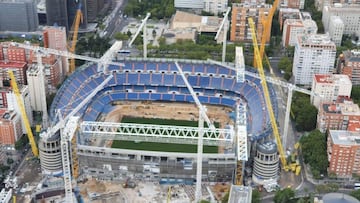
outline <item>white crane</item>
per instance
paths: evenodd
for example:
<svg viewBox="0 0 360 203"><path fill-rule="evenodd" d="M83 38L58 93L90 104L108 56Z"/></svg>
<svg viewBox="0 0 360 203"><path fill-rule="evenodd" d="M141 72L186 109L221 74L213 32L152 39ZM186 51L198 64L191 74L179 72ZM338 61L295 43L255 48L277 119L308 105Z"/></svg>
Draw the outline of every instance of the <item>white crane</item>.
<svg viewBox="0 0 360 203"><path fill-rule="evenodd" d="M152 13L147 13L146 17L143 19L141 24L135 34L132 38L128 45L130 48L132 45L132 44L136 38L139 34L142 28L143 30L143 56L146 60L147 56L147 32L146 23L151 14Z"/></svg>
<svg viewBox="0 0 360 203"><path fill-rule="evenodd" d="M228 16L231 10L231 9L232 8L228 7L223 19L223 21L222 21L215 37L215 40L217 40L219 36L222 29L223 27L223 41L222 58L222 62L225 62L226 46L227 33L228 25Z"/></svg>
<svg viewBox="0 0 360 203"><path fill-rule="evenodd" d="M206 121L208 126L211 130L212 129L216 128L214 126L208 117L206 113L206 109L200 102L198 98L191 85L190 85L181 68L177 62L175 62L175 64L182 78L193 98L196 104L199 109L199 113L198 132L198 136L197 157L197 166L196 185L195 198L195 202L199 202L201 198L202 168L202 164L203 144L204 124L204 120Z"/></svg>

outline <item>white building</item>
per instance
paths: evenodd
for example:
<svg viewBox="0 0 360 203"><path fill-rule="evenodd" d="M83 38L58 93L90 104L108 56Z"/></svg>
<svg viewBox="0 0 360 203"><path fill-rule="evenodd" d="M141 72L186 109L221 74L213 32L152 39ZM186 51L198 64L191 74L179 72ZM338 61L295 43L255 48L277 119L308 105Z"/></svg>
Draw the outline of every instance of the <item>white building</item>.
<svg viewBox="0 0 360 203"><path fill-rule="evenodd" d="M174 0L174 7L177 8L194 9L201 9L201 11L204 7L204 0Z"/></svg>
<svg viewBox="0 0 360 203"><path fill-rule="evenodd" d="M3 188L0 193L0 203L9 203L12 197L12 189L11 189L7 191Z"/></svg>
<svg viewBox="0 0 360 203"><path fill-rule="evenodd" d="M39 69L37 65L36 65L34 66L33 66L27 70L27 77L30 96L30 100L31 106L33 111L43 111L47 112L47 108L46 99L43 98L46 98L46 80L44 76L44 73L41 74Z"/></svg>
<svg viewBox="0 0 360 203"><path fill-rule="evenodd" d="M353 34L359 31L360 29L360 5L353 5L349 6L337 3L332 6L324 6L323 11L322 20L324 27L325 32L329 32L330 22L330 17L333 16L339 16L343 22L344 26L344 34L349 35Z"/></svg>
<svg viewBox="0 0 360 203"><path fill-rule="evenodd" d="M212 13L216 15L223 12L226 12L228 5L228 0L204 0L204 5L203 9L204 11Z"/></svg>
<svg viewBox="0 0 360 203"><path fill-rule="evenodd" d="M295 46L295 50L293 63L293 67L294 83L302 85L311 85L314 74L330 74L333 72L334 68L336 53L336 45L332 42L327 34L312 34L310 35L300 35Z"/></svg>
<svg viewBox="0 0 360 203"><path fill-rule="evenodd" d="M282 42L283 47L291 46L295 46L297 40L297 36L299 35L310 34L316 34L318 29L316 22L311 19L307 19L301 18L299 19L289 19L285 20L283 29Z"/></svg>
<svg viewBox="0 0 360 203"><path fill-rule="evenodd" d="M319 105L323 102L329 102L336 101L339 95L340 96L350 97L352 88L352 83L348 76L347 75L335 74L315 74L313 77L312 87L311 92L312 92L311 97L311 103L317 108L319 108Z"/></svg>
<svg viewBox="0 0 360 203"><path fill-rule="evenodd" d="M30 103L30 97L29 90L28 86L27 86L23 85L25 86L19 87L26 112L30 125L34 124L33 123L33 120L32 111ZM7 99L8 109L10 112L11 110L15 111L18 115L22 115L19 105L18 106L17 101L14 93L12 92L8 92L6 96ZM26 130L23 117L21 116L22 122L22 131L25 132L26 132Z"/></svg>
<svg viewBox="0 0 360 203"><path fill-rule="evenodd" d="M338 16L332 16L330 17L329 26L329 32L328 30L331 40L337 45L335 46L340 46L341 44L343 34L344 30L344 24L340 17Z"/></svg>

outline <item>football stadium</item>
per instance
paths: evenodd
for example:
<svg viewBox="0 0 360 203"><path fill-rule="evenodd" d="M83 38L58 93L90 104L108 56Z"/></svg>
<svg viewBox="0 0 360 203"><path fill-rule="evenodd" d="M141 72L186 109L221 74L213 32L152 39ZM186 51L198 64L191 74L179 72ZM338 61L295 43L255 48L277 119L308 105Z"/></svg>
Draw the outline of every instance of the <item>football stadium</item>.
<svg viewBox="0 0 360 203"><path fill-rule="evenodd" d="M106 72L98 72L96 64L89 63L80 67L70 76L66 80L57 93L50 108L50 117L55 119L57 111L61 109L61 115L65 116L110 75L114 76L77 114L81 121L76 134L76 143L72 143L75 150L72 159L79 164L79 173L105 180L123 179L127 177L164 183L176 183L193 184L196 179L197 151L197 129L199 117L199 110L176 65L173 61L165 59L131 59L119 61L123 66L109 65ZM237 82L235 70L203 61L177 60L187 80L192 87L202 105L206 106L208 115L218 131L209 136L210 132L205 132L202 167L202 180L207 181L225 182L233 180L237 164L237 154L234 139L226 133L226 129L232 129L234 125L234 113L237 104L241 103L246 106L247 128L249 142L265 138L271 134L271 129L260 80L245 74L245 82ZM61 165L61 157L58 145L59 139L52 138L47 145L53 148L45 150L40 147L40 153L43 170L52 173L62 170ZM273 107L277 116L277 105L276 96L273 88L269 86ZM180 133L175 126L184 126L187 133ZM246 71L256 72L253 68L247 66ZM58 159L60 164L54 164ZM49 159L43 158L49 155Z"/></svg>

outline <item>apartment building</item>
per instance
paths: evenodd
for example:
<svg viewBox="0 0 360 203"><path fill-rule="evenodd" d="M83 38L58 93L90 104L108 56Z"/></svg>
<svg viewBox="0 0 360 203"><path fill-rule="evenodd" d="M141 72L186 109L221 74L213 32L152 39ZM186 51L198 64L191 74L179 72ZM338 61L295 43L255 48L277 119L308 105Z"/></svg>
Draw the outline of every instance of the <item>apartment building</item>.
<svg viewBox="0 0 360 203"><path fill-rule="evenodd" d="M319 105L319 109L317 117L317 129L324 133L328 130L348 130L349 126L349 123L354 123L352 122L360 121L360 113L359 106L351 101L345 100L340 102L324 102Z"/></svg>
<svg viewBox="0 0 360 203"><path fill-rule="evenodd" d="M17 47L13 46L10 45L10 42L3 42L1 43L0 44L0 60L4 60L18 62L26 62L27 60L27 56L24 48Z"/></svg>
<svg viewBox="0 0 360 203"><path fill-rule="evenodd" d="M305 19L301 18L299 19L289 19L285 20L283 29L282 42L282 46L284 47L291 46L295 46L297 39L298 35L312 34L316 34L318 29L316 22L311 19Z"/></svg>
<svg viewBox="0 0 360 203"><path fill-rule="evenodd" d="M300 85L311 86L312 81L314 74L329 74L333 73L334 69L335 60L336 54L336 45L331 41L329 36L325 34L312 34L308 35L300 35L297 37L297 41L295 45L295 50L294 54L293 67L294 83Z"/></svg>
<svg viewBox="0 0 360 203"><path fill-rule="evenodd" d="M228 0L204 0L204 4L203 11L204 11L217 15L223 12L226 12L228 5Z"/></svg>
<svg viewBox="0 0 360 203"><path fill-rule="evenodd" d="M4 61L0 61L0 79L3 80L9 80L8 71L8 70L12 70L16 79L19 85L25 85L27 84L26 73L27 67L27 63L25 62L20 62Z"/></svg>
<svg viewBox="0 0 360 203"><path fill-rule="evenodd" d="M35 65L30 68L29 68L27 72L29 92L31 96L30 99L32 110L46 112L47 108L46 99L45 100L47 94L46 87L45 89L46 85L45 71L40 69L38 65Z"/></svg>
<svg viewBox="0 0 360 203"><path fill-rule="evenodd" d="M299 9L287 8L280 8L279 11L279 20L278 18L280 25L280 30L283 30L283 27L285 20L290 19L300 19L300 11Z"/></svg>
<svg viewBox="0 0 360 203"><path fill-rule="evenodd" d="M311 102L315 107L319 109L319 105L323 102L332 102L336 101L339 96L350 97L351 96L352 84L348 76L347 75L335 74L315 74L313 77L312 87L311 91L312 93L310 99Z"/></svg>
<svg viewBox="0 0 360 203"><path fill-rule="evenodd" d="M20 139L23 134L22 128L21 125L21 119L19 115L14 111L9 111L6 109L0 109L0 144L3 145L15 145L15 142L19 139Z"/></svg>
<svg viewBox="0 0 360 203"><path fill-rule="evenodd" d="M360 0L315 0L315 5L318 11L322 11L324 7L325 6L337 4L344 4L352 6L356 6L356 5L360 4Z"/></svg>
<svg viewBox="0 0 360 203"><path fill-rule="evenodd" d="M267 18L268 13L271 7L271 4L258 4L251 2L247 2L243 3L236 3L232 4L231 28L230 37L230 41L243 42L251 42L252 38L250 28L247 20L250 16L254 19L257 36L257 39L260 41L262 35L264 30L261 20ZM266 37L266 42L269 42L270 38L270 31L269 33L265 33Z"/></svg>
<svg viewBox="0 0 360 203"><path fill-rule="evenodd" d="M360 29L360 5L353 5L337 4L336 4L328 6L324 6L323 11L322 20L324 27L325 32L329 32L330 23L331 19L330 21L331 16L339 16L343 22L344 26L344 33L342 34L350 35L355 33L359 31Z"/></svg>
<svg viewBox="0 0 360 203"><path fill-rule="evenodd" d="M304 6L305 0L281 0L280 2L280 6L284 8L289 8L300 9L304 9Z"/></svg>
<svg viewBox="0 0 360 203"><path fill-rule="evenodd" d="M331 40L335 43L336 46L341 46L342 39L345 26L343 22L339 16L331 16L330 19L329 24L329 28L328 32Z"/></svg>
<svg viewBox="0 0 360 203"><path fill-rule="evenodd" d="M353 176L353 174L360 175L360 132L352 132L344 130L329 130L327 142L327 150L329 165L328 169L328 173L333 173L338 177L345 178L349 178Z"/></svg>
<svg viewBox="0 0 360 203"><path fill-rule="evenodd" d="M203 9L204 5L204 0L174 0L174 6L175 8L186 9Z"/></svg>
<svg viewBox="0 0 360 203"><path fill-rule="evenodd" d="M348 75L353 85L360 85L360 50L347 50L340 54L337 65L337 71L338 73Z"/></svg>

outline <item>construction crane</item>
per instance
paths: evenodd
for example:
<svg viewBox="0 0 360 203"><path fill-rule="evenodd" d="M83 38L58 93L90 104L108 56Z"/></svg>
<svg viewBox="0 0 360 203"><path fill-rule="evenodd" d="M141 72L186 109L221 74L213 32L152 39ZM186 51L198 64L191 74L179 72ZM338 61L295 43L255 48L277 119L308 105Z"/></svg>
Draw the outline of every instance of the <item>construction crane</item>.
<svg viewBox="0 0 360 203"><path fill-rule="evenodd" d="M75 53L78 36L79 27L83 20L83 16L81 10L81 3L80 3L76 12L76 13L72 26L71 31L72 29L73 35L72 33L71 45L69 48L69 52L71 53ZM75 58L70 58L70 65L69 72L70 74L75 71ZM71 36L70 34L69 36ZM70 41L69 39L68 41Z"/></svg>
<svg viewBox="0 0 360 203"><path fill-rule="evenodd" d="M199 202L201 198L201 194L202 172L202 166L203 146L204 123L204 119L207 122L208 128L212 129L216 128L214 126L208 117L206 113L206 109L200 102L197 96L192 87L185 76L180 66L176 61L175 64L184 82L192 96L196 104L199 109L198 133L197 155L197 166L196 183L195 198L195 202Z"/></svg>
<svg viewBox="0 0 360 203"><path fill-rule="evenodd" d="M226 46L227 33L228 25L228 16L231 10L231 9L232 8L228 7L226 12L222 21L215 37L215 40L217 40L219 36L222 29L223 27L223 40L222 44L223 42L222 57L222 62L225 62Z"/></svg>
<svg viewBox="0 0 360 203"><path fill-rule="evenodd" d="M76 153L70 154L73 161L72 168L70 163L69 142L76 143L72 140L76 138L74 135L76 128L77 124L77 120L74 116L77 112L87 104L99 91L103 89L106 84L113 78L113 75L111 74L100 84L78 105L68 114L63 119L61 116L61 109L58 109L58 114L59 120L57 123L40 134L41 137L46 139L52 136L60 130L61 140L61 151L63 167L64 178L65 190L65 202L73 203L72 189L71 176L71 171L73 172L73 176L76 177L78 173L77 157Z"/></svg>
<svg viewBox="0 0 360 203"><path fill-rule="evenodd" d="M260 59L261 61L263 58L265 49L265 45L267 40L268 34L270 37L271 33L272 19L279 4L279 0L274 0L274 1L271 8L270 9L266 18L267 19L260 19L262 24L263 24L263 30L261 38L260 49L259 53ZM258 67L258 65L254 56L254 67Z"/></svg>
<svg viewBox="0 0 360 203"><path fill-rule="evenodd" d="M29 140L33 155L37 158L39 154L37 146L33 135L29 121L27 116L26 111L21 94L17 85L15 77L12 71L13 70L8 70L8 74L10 79L10 83L16 98L18 106L19 106L20 110L24 123L27 134Z"/></svg>
<svg viewBox="0 0 360 203"><path fill-rule="evenodd" d="M146 60L147 56L147 32L146 23L151 14L152 13L147 13L146 17L142 20L142 22L139 27L135 34L130 41L128 45L131 49L132 44L139 34L142 28L143 30L143 56Z"/></svg>
<svg viewBox="0 0 360 203"><path fill-rule="evenodd" d="M276 140L278 150L280 158L281 163L284 170L286 171L290 170L286 160L286 156L283 147L275 117L268 88L266 79L265 74L263 68L262 61L259 50L256 35L254 22L252 18L248 18L248 22L250 27L254 49L254 58L256 59L258 70L260 77L260 82L262 86L264 96L270 119L270 121L273 131L274 136Z"/></svg>

